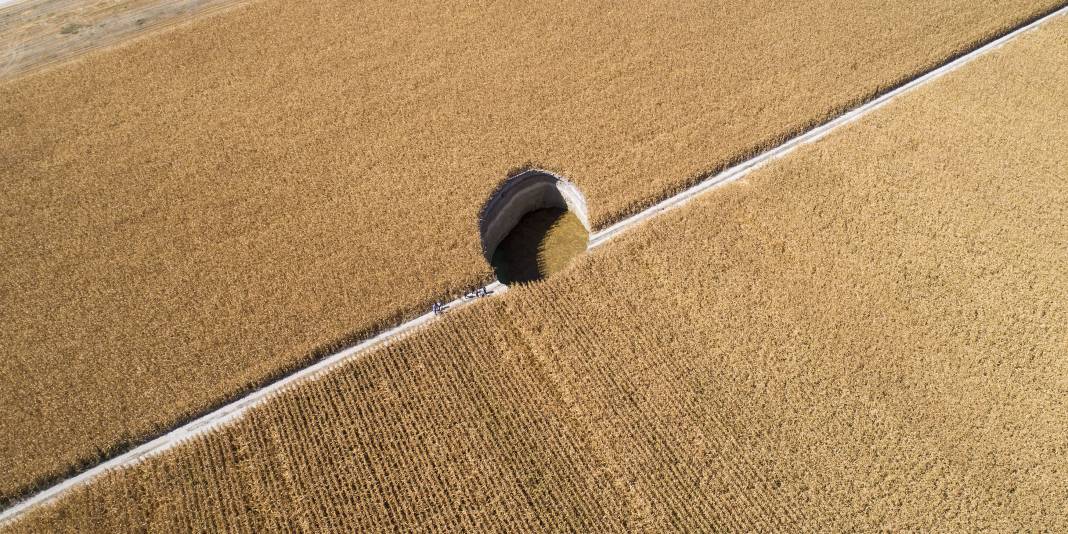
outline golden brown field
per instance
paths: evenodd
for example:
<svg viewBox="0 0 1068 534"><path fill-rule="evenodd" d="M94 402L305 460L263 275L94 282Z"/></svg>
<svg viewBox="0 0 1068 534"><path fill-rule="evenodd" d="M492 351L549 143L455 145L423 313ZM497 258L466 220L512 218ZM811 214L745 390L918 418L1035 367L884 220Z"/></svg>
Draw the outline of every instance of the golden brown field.
<svg viewBox="0 0 1068 534"><path fill-rule="evenodd" d="M511 171L530 163L562 173L584 189L596 227L626 214L1052 7L1056 1L1014 0L993 5L953 0L920 8L911 3L805 1L789 5L757 0L708 6L703 3L508 3L447 9L436 3L289 2L266 0L220 13L116 49L0 85L0 258L2 368L0 381L0 496L11 497L141 440L351 341L427 309L431 302L487 281L490 271L479 250L476 216L486 198Z"/></svg>
<svg viewBox="0 0 1068 534"><path fill-rule="evenodd" d="M148 530L433 530L437 529L564 530L899 531L1068 531L1068 267L1068 193L1063 156L1068 150L1068 85L1051 81L1068 79L1068 20L1061 18L818 142L612 241L555 277L455 311L427 328L277 397L230 427L71 492L54 507L35 509L12 531Z"/></svg>

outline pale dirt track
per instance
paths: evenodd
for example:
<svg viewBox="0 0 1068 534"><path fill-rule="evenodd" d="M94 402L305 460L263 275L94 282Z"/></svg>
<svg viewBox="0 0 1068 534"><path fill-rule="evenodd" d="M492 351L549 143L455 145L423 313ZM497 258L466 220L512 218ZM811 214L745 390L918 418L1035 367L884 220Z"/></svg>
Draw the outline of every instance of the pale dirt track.
<svg viewBox="0 0 1068 534"><path fill-rule="evenodd" d="M79 489L52 508L34 510L15 530L127 529L133 525L165 530L489 528L602 530L1006 530L1068 530L1068 465L1068 269L1068 198L1062 156L1068 148L1068 87L1048 81L1068 78L1068 22L1060 20L737 182L621 236L555 279L460 310L429 328L276 398L234 425Z"/></svg>
<svg viewBox="0 0 1068 534"><path fill-rule="evenodd" d="M914 3L840 3L817 0L789 5L759 1L628 6L612 3L523 4L441 9L438 4L349 3L264 0L0 85L0 146L0 185L3 269L0 274L3 361L0 374L0 495L17 495L111 455L365 336L423 312L431 302L486 282L489 272L478 243L476 217L483 201L509 172L530 163L559 172L583 187L594 226L602 227L783 139L1051 8L1055 2L1021 0L989 4L950 0L918 8Z"/></svg>

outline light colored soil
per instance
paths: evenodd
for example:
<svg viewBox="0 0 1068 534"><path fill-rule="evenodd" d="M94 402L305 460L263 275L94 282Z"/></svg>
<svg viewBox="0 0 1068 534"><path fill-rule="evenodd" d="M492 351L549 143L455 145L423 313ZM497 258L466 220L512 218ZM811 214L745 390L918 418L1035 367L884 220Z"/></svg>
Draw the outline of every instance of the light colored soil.
<svg viewBox="0 0 1068 534"><path fill-rule="evenodd" d="M512 170L530 165L555 171L576 182L589 202L591 223L597 228L744 157L1053 6L1053 0L903 2L747 1L724 3L517 2L444 8L437 3L293 1L265 0L238 7L51 69L0 84L0 310L0 496L11 497L121 449L366 334L428 309L431 302L486 282L491 273L480 248L477 217L484 202Z"/></svg>
<svg viewBox="0 0 1068 534"><path fill-rule="evenodd" d="M119 43L142 34L235 4L240 0L15 0L9 5L0 5L0 81L12 78L59 63L90 51Z"/></svg>
<svg viewBox="0 0 1068 534"><path fill-rule="evenodd" d="M12 531L152 528L159 530L472 530L895 531L1068 530L1068 256L1068 192L1063 155L1068 152L1068 84L1051 82L1068 79L1068 20L1062 18L794 154L619 238L585 257L559 276L456 311L424 330L253 410L247 420L72 492L55 507L35 510Z"/></svg>

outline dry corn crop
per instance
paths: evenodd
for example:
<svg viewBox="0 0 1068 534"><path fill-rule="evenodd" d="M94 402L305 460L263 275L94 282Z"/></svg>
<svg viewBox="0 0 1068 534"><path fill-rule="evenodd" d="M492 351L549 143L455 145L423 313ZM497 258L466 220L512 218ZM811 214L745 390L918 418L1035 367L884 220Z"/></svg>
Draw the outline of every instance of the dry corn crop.
<svg viewBox="0 0 1068 534"><path fill-rule="evenodd" d="M1068 146L1068 78L1068 20L1062 18L819 142L620 237L555 277L452 312L429 327L277 397L234 425L74 491L54 506L34 510L13 531L149 530L475 530L670 530L795 531L1068 530L1068 267L1068 185L1063 157Z"/></svg>

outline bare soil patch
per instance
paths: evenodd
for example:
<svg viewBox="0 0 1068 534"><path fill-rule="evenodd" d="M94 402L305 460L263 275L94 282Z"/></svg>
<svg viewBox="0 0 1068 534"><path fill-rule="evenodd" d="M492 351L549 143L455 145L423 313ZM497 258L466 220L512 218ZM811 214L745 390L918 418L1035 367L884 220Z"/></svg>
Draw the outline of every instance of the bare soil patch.
<svg viewBox="0 0 1068 534"><path fill-rule="evenodd" d="M123 42L152 30L156 30L234 5L245 0L17 0L11 4L0 7L0 81L55 65L91 51Z"/></svg>

